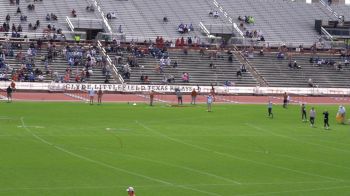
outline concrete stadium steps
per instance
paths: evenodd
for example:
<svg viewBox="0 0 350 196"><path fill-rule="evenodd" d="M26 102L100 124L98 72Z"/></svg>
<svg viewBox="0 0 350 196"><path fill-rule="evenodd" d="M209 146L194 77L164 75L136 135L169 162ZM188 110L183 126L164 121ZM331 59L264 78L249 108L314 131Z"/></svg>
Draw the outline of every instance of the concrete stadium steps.
<svg viewBox="0 0 350 196"><path fill-rule="evenodd" d="M234 82L236 86L256 86L257 82L250 73L243 73L243 78L237 78L236 75L237 70L240 68L240 64L235 58L233 63L229 63L226 56L222 59L218 59L212 60L216 66L215 70L209 67L210 61L209 57L201 57L198 52L190 52L186 55L179 51L170 51L169 54L173 64L175 60L178 62L178 67L174 69L171 65L164 68L164 73L159 73L155 72L156 65L159 65L159 60L152 57L139 58L138 61L140 66L144 66L143 70L139 67L132 68L131 76L130 81L126 81L129 83L140 83L141 74L148 75L151 83L160 84L164 76L168 76L170 74L175 77L175 84L186 84L181 79L183 72L188 72L190 76L190 84L195 85L210 85L211 83L219 85L223 85L225 81L229 81Z"/></svg>
<svg viewBox="0 0 350 196"><path fill-rule="evenodd" d="M127 39L134 38L139 41L149 40L149 38L154 40L158 36L162 36L167 40L171 40L175 41L176 38L184 36L185 37L191 36L192 37L196 36L204 39L206 36L202 36L199 27L199 22L214 24L221 24L225 23L220 19L215 19L207 15L212 8L211 5L206 1L196 0L188 1L185 3L180 3L176 1L168 0L156 0L152 1L134 0L125 1L105 0L101 1L103 10L108 13L115 11L117 14L117 19L110 20L111 25L115 31L118 29L119 25L122 25L123 31L127 35ZM191 22L196 31L187 34L181 34L177 32L177 28L180 23L191 25ZM163 23L163 17L168 16L169 22Z"/></svg>
<svg viewBox="0 0 350 196"><path fill-rule="evenodd" d="M54 58L52 63L49 64L49 66L52 70L54 72L58 72L59 76L64 76L66 68L69 66L67 60L63 57L57 56L59 57ZM40 57L43 56L47 55L47 54L46 50L39 50L37 55L35 59L35 68L33 69L39 68L45 74L43 74L45 78L44 81L47 82L51 82L52 80L51 76L50 75L46 75L45 70L45 66L44 62L40 60ZM93 75L89 76L91 77L87 79L87 82L96 83L104 83L105 79L105 77L102 73L102 69L99 67L95 67L91 70L93 70ZM19 69L21 65L15 58L16 57L7 57L6 61L7 65L8 63L12 68ZM73 67L73 73L71 78L71 82L74 82L76 71L76 67ZM109 78L110 83L117 83L113 78ZM80 74L83 67L79 65L78 69ZM22 53L26 54L26 49L22 49ZM20 52L19 50L16 50L15 53L16 54Z"/></svg>
<svg viewBox="0 0 350 196"><path fill-rule="evenodd" d="M45 0L37 2L21 0L19 6L22 12L22 14L27 16L27 22L20 22L20 14L15 14L18 6L14 5L10 5L9 0L0 0L0 17L1 21L5 21L5 18L8 12L11 17L10 24L10 28L13 22L17 27L20 23L24 32L31 32L42 33L44 29L46 29L48 24L55 25L56 29L61 28L65 31L69 29L65 19L67 16L71 17L71 12L73 8L77 11L77 17L85 19L98 19L94 12L90 12L86 11L87 2L82 0L71 0L49 1ZM35 24L36 20L40 20L40 27L35 31L28 31L28 25L30 23ZM58 17L58 21L46 21L46 14L54 13ZM30 3L35 5L35 10L31 11L28 10L27 7Z"/></svg>
<svg viewBox="0 0 350 196"><path fill-rule="evenodd" d="M309 63L310 56L293 56L292 61L296 60L298 65L303 68L299 70L291 69L288 66L288 59L281 60L277 60L276 55L269 54L262 57L257 55L253 58L248 59L250 63L264 79L268 82L269 86L276 87L308 87L307 83L309 78L313 79L314 83L320 87L337 87L346 88L350 87L349 79L350 77L350 67L343 67L343 71L335 70L333 66L329 67L323 65L319 67L316 67ZM341 61L340 57L336 57L324 56L320 55L319 57L325 59L333 59L337 62Z"/></svg>
<svg viewBox="0 0 350 196"><path fill-rule="evenodd" d="M319 35L314 29L314 19L320 19L327 20L333 17L325 8L318 3L308 4L300 2L265 0L247 0L243 1L239 0L218 0L218 2L222 4L226 10L231 10L230 15L235 18L235 22L239 24L238 17L248 15L255 17L255 24L251 25L245 24L245 27L249 30L262 30L266 41L269 42L301 42L310 43L314 42L318 39Z"/></svg>

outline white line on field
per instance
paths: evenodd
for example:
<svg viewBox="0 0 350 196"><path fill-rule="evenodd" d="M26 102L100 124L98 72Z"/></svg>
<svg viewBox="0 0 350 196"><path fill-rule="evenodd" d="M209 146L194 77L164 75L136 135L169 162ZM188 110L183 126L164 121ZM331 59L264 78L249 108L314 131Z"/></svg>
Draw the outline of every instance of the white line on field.
<svg viewBox="0 0 350 196"><path fill-rule="evenodd" d="M162 136L174 142L182 144L204 151L209 152L223 156L229 157L234 159L252 163L278 169L292 172L315 177L321 177L326 179L339 181L343 181L343 180L331 177L325 176L320 175L308 172L298 170L272 164L253 160L245 158L240 157L235 155L232 155L227 153L221 152L197 145L190 143L184 141L179 139L173 138L167 135L157 131L153 129L138 121L134 121L138 124L145 129Z"/></svg>
<svg viewBox="0 0 350 196"><path fill-rule="evenodd" d="M253 124L249 123L246 123L246 125L251 127L257 130L259 130L270 134L276 136L292 140L297 141L297 142L307 144L321 147L343 152L350 153L350 151L333 147L323 145L316 143L305 141L295 138L291 137L287 135L279 134L273 132L262 128ZM292 129L287 128L287 129L292 130Z"/></svg>
<svg viewBox="0 0 350 196"><path fill-rule="evenodd" d="M27 126L27 128L31 128L42 129L46 127L41 126ZM20 125L16 127L20 128L24 128L24 126L22 125Z"/></svg>
<svg viewBox="0 0 350 196"><path fill-rule="evenodd" d="M213 174L211 173L195 169L188 167L178 165L162 161L155 160L153 159L149 159L142 157L124 153L120 154L118 154L119 157L119 155L123 156L130 157L137 159L146 161L160 164L172 167L179 168L185 170L190 171L194 173L205 175L219 179L224 180L228 182L236 184L240 184L240 183L231 179ZM96 151L103 152L111 154L115 154L115 153L110 151L100 150L93 148L84 148L87 149L94 150Z"/></svg>
<svg viewBox="0 0 350 196"><path fill-rule="evenodd" d="M124 188L130 185L111 185L109 186L71 186L39 187L22 187L4 188L0 188L0 192L18 191L21 190L61 190L82 189L107 189ZM308 181L304 182L292 182L270 183L243 183L242 185L250 186L253 185L280 185L301 184L315 184L330 183L330 181L319 181L311 182ZM240 186L240 185L229 183L211 183L213 184L207 183L200 183L198 184L180 184L180 186L202 187L213 186L213 187L224 186ZM139 185L135 184L137 185L132 185L139 188L150 188L169 187L173 187L173 185L167 185L163 184L157 185L152 184L148 185Z"/></svg>
<svg viewBox="0 0 350 196"><path fill-rule="evenodd" d="M263 192L248 194L239 194L235 196L247 196L264 195L280 194L282 193L289 193L306 192L310 192L317 191L330 190L339 189L350 188L350 186L335 186L337 187L320 188L307 189L291 190L284 191L268 192Z"/></svg>
<svg viewBox="0 0 350 196"><path fill-rule="evenodd" d="M209 195L222 196L222 195L215 193L210 192L194 188L181 185L177 185L170 182L144 175L140 174L110 165L106 163L92 159L76 153L70 151L62 147L56 145L48 141L32 132L29 127L26 126L24 122L24 117L21 117L21 122L24 129L34 137L42 142L59 150L70 155L85 161L96 164L97 165L112 169L117 171L126 173L130 175L132 175L153 181L171 186L178 187L184 189L191 190L197 192L203 193Z"/></svg>

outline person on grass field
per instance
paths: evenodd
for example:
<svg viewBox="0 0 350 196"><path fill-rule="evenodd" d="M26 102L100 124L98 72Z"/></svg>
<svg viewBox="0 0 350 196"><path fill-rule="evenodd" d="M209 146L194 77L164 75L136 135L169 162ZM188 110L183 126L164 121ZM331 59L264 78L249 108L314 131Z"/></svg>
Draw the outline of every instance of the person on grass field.
<svg viewBox="0 0 350 196"><path fill-rule="evenodd" d="M153 106L154 96L155 92L152 90L151 89L150 96L150 106Z"/></svg>
<svg viewBox="0 0 350 196"><path fill-rule="evenodd" d="M207 96L207 111L209 112L213 111L212 110L213 96L214 95L210 94Z"/></svg>
<svg viewBox="0 0 350 196"><path fill-rule="evenodd" d="M329 121L328 123L329 119L329 114L327 110L326 109L323 113L324 119L324 127L325 129L329 129Z"/></svg>
<svg viewBox="0 0 350 196"><path fill-rule="evenodd" d="M310 126L313 127L314 127L315 119L316 115L316 111L315 111L314 107L312 107L309 113L310 119Z"/></svg>
<svg viewBox="0 0 350 196"><path fill-rule="evenodd" d="M8 102L12 102L12 93L13 91L11 87L9 85L7 89L6 88Z"/></svg>
<svg viewBox="0 0 350 196"><path fill-rule="evenodd" d="M272 107L273 105L271 101L269 99L268 104L268 117L269 117L273 118Z"/></svg>
<svg viewBox="0 0 350 196"><path fill-rule="evenodd" d="M288 100L288 94L285 92L283 96L283 108L287 108Z"/></svg>
<svg viewBox="0 0 350 196"><path fill-rule="evenodd" d="M126 191L128 192L128 196L136 196L135 193L135 191L133 187L128 187Z"/></svg>
<svg viewBox="0 0 350 196"><path fill-rule="evenodd" d="M98 104L102 104L102 100L103 92L100 88L97 93L98 97Z"/></svg>
<svg viewBox="0 0 350 196"><path fill-rule="evenodd" d="M301 106L302 120L304 122L308 121L307 120L306 109L306 105L303 103Z"/></svg>
<svg viewBox="0 0 350 196"><path fill-rule="evenodd" d="M91 88L88 92L89 97L90 105L93 105L94 101L95 92L93 88Z"/></svg>
<svg viewBox="0 0 350 196"><path fill-rule="evenodd" d="M194 104L195 106L196 102L197 93L195 89L193 89L191 93L191 104Z"/></svg>
<svg viewBox="0 0 350 196"><path fill-rule="evenodd" d="M182 93L180 90L181 89L176 88L178 89L175 89L175 91L178 101L178 105L182 105L183 104Z"/></svg>

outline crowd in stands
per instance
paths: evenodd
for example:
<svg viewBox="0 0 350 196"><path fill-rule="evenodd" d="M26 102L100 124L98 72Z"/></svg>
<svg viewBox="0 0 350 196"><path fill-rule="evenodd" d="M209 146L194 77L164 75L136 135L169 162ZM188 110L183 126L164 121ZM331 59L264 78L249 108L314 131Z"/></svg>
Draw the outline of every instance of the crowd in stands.
<svg viewBox="0 0 350 196"><path fill-rule="evenodd" d="M255 20L253 16L242 16L244 17L240 16L238 18L239 21L243 23L243 22L247 24L254 24L255 22Z"/></svg>
<svg viewBox="0 0 350 196"><path fill-rule="evenodd" d="M194 27L193 27L192 23L189 25L181 23L178 27L178 32L182 34L188 33L192 31L194 31Z"/></svg>

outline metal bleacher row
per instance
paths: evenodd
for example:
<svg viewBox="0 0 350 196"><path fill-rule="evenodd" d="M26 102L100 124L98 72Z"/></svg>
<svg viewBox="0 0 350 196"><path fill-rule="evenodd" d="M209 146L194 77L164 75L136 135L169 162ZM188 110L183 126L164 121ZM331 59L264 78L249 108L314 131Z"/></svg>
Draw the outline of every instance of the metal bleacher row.
<svg viewBox="0 0 350 196"><path fill-rule="evenodd" d="M66 16L71 17L71 13L72 9L76 9L77 17L87 19L97 19L96 13L86 11L87 2L82 0L62 0L58 1L46 0L38 1L34 2L33 0L21 0L19 6L15 5L11 5L9 0L0 0L0 21L2 25L5 21L6 15L9 14L11 18L10 23L10 28L14 23L17 27L20 23L24 32L42 33L44 29L47 29L48 24L55 25L56 29L61 28L66 32L68 24L65 21ZM38 19L40 21L40 25L38 29L34 31L28 29L28 24L32 22L33 26ZM55 14L59 19L55 21L53 20L47 21L46 19L46 15L51 13ZM27 21L20 21L20 14L16 13L18 6L21 10L21 14L27 16ZM35 10L28 10L27 6L30 4L35 4Z"/></svg>
<svg viewBox="0 0 350 196"><path fill-rule="evenodd" d="M209 85L211 84L223 86L225 81L229 81L235 85L240 86L256 86L257 83L253 76L248 72L242 73L242 77L237 77L236 74L242 64L234 58L232 63L228 61L228 57L225 53L222 58L216 58L212 60L207 56L202 56L196 51L190 51L185 55L182 51L174 50L169 51L169 55L172 60L171 66L166 66L163 73L156 72L156 68L159 64L159 60L154 58L151 56L147 56L143 58L138 58L140 67L133 67L132 70L130 80L125 81L129 83L140 83L140 78L142 74L149 77L151 84L161 84L164 77L171 75L175 76L175 84L179 85L183 84L198 85ZM184 72L189 73L190 79L189 83L184 83L181 78ZM175 68L172 66L174 61L178 61L178 67ZM216 68L210 68L209 66L212 61Z"/></svg>
<svg viewBox="0 0 350 196"><path fill-rule="evenodd" d="M350 87L349 79L350 77L350 66L343 66L343 70L336 70L334 66L327 65L315 66L315 64L309 62L311 55L296 55L292 57L292 64L295 60L300 67L301 65L301 69L292 69L288 67L289 60L286 59L280 60L276 58L276 54L267 54L263 56L256 55L252 58L248 58L249 62L257 71L267 82L268 86L277 87L308 87L308 81L310 77L318 87L323 87L327 88L334 87L346 88ZM314 55L314 58L327 59L333 59L337 63L345 61L338 56L320 55Z"/></svg>
<svg viewBox="0 0 350 196"><path fill-rule="evenodd" d="M203 38L199 30L199 24L200 22L212 24L218 24L223 23L223 19L216 19L208 15L209 11L212 10L212 5L206 0L193 0L180 3L178 1L166 0L155 0L151 1L135 0L120 1L112 0L105 0L101 2L102 9L107 13L110 12L117 12L117 18L109 21L113 29L117 30L120 24L127 38L135 38L135 40L142 41L150 39L154 40L158 36L162 36L166 40L170 40L175 41L176 38L181 37L193 37L195 36ZM191 23L196 31L186 34L181 34L176 31L180 23L190 25ZM166 23L163 22L163 17L167 17L169 21Z"/></svg>
<svg viewBox="0 0 350 196"><path fill-rule="evenodd" d="M261 30L263 33L266 41L271 42L289 42L310 43L304 45L310 45L318 39L319 35L314 29L314 24L316 19L328 20L334 17L326 8L318 3L308 4L300 2L268 0L217 0L226 10L230 10L230 14L239 25L238 16L253 16L255 20L255 24L249 24L244 26L249 30Z"/></svg>
<svg viewBox="0 0 350 196"><path fill-rule="evenodd" d="M63 78L66 72L66 70L69 66L67 60L62 53L61 50L57 50L57 56L53 56L53 61L48 64L49 69L51 73L47 73L45 67L45 62L43 61L43 57L47 56L48 53L46 49L40 49L42 50L37 50L37 54L34 58L34 65L33 70L37 69L37 68L43 72L44 82L50 82L54 80L55 71L58 74L59 78ZM16 55L21 52L25 55L27 51L28 47L23 47L22 49L18 49L14 50L14 57L7 56L5 62L14 70L18 70L22 68L20 67L25 65L25 61L22 62L16 59ZM88 78L87 78L85 82L101 83L105 83L105 77L102 73L102 68L97 66L92 68L93 74ZM75 76L78 72L80 74L84 66L80 65L77 67L72 67L72 72L70 82L74 82ZM108 81L111 83L116 83L116 81L112 78ZM8 72L8 79L11 79L11 72ZM37 77L34 81L38 81Z"/></svg>

